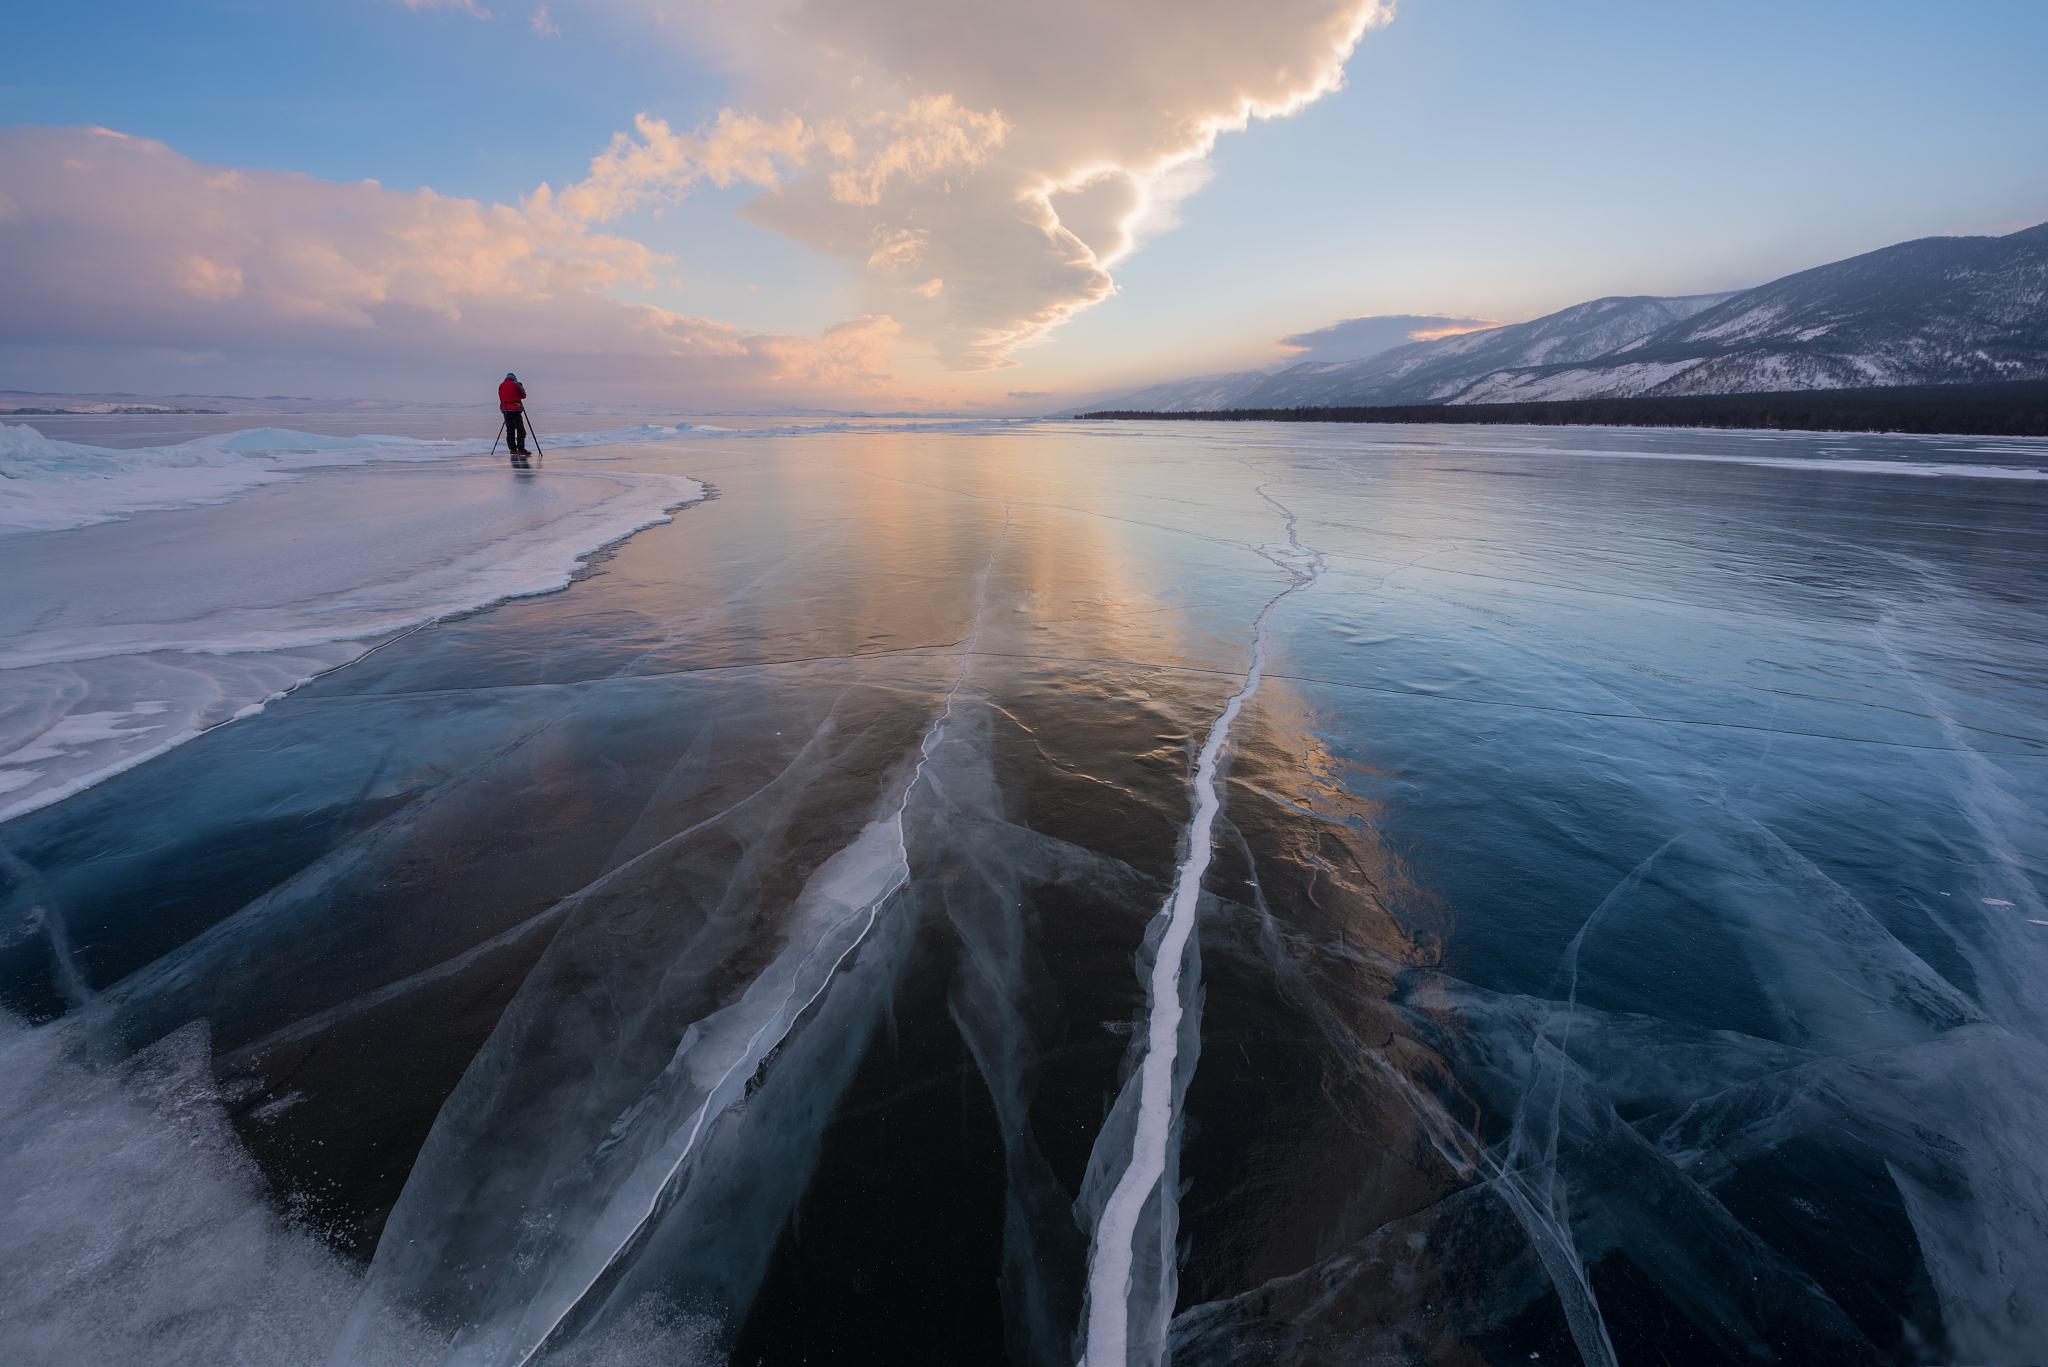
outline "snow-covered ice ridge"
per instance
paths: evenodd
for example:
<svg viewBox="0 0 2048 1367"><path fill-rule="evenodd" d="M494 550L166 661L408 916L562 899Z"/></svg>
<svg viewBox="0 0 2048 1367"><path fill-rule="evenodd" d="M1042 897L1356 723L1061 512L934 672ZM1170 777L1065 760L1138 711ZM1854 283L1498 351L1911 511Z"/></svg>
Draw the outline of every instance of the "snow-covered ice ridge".
<svg viewBox="0 0 2048 1367"><path fill-rule="evenodd" d="M491 440L433 440L387 435L328 436L266 426L164 446L117 450L52 439L27 424L0 424L0 533L76 528L141 512L218 504L251 489L283 481L310 470L375 464L435 462L487 453ZM544 450L563 452L642 443L707 438L796 436L830 432L909 430L970 431L1016 425L1012 420L970 420L893 424L824 422L741 429L701 423L652 424L544 437Z"/></svg>
<svg viewBox="0 0 2048 1367"><path fill-rule="evenodd" d="M262 428L165 447L120 451L54 441L27 427L0 426L0 570L14 587L0 615L0 822L55 802L241 716L408 628L510 599L561 589L590 554L652 525L704 494L698 481L673 473L571 463L525 483L455 458L482 454L487 444L384 437L327 437ZM676 438L674 427L564 436L547 444L555 451ZM115 520L174 507L142 528Z"/></svg>

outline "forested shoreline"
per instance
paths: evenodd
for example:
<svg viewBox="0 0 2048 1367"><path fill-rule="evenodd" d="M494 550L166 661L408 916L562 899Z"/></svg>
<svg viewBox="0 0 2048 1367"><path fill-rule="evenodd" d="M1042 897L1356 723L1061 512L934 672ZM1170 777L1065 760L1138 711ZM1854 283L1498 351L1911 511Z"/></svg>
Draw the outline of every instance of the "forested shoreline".
<svg viewBox="0 0 2048 1367"><path fill-rule="evenodd" d="M1083 420L1262 421L1382 423L1434 423L1734 428L1822 431L1874 431L1934 434L2048 436L2048 381L1644 398L1613 398L1466 405L1424 404L1247 409L1189 412L1098 410L1074 415Z"/></svg>

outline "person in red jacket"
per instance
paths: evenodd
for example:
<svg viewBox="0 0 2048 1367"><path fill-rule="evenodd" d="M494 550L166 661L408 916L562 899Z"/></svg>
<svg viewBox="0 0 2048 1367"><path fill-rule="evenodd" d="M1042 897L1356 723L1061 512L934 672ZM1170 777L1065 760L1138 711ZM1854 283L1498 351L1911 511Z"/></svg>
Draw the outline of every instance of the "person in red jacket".
<svg viewBox="0 0 2048 1367"><path fill-rule="evenodd" d="M515 374L509 371L497 390L509 448L512 454L522 456L527 455L523 402L526 397L526 390Z"/></svg>

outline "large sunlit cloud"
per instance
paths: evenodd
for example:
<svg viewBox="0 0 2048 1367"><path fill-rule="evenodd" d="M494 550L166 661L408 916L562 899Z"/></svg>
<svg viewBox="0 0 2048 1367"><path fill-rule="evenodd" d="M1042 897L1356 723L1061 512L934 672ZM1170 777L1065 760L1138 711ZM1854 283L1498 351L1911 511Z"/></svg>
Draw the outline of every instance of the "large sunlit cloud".
<svg viewBox="0 0 2048 1367"><path fill-rule="evenodd" d="M991 368L1115 289L1111 270L1149 234L1172 225L1177 204L1201 185L1218 135L1298 110L1342 85L1344 64L1367 28L1391 15L1390 0L1118 0L1042 0L1030 5L927 0L775 0L675 8L648 0L610 0L613 5L682 33L695 54L709 53L731 72L737 94L716 126L685 137L650 119L603 155L587 180L558 196L593 222L704 180L736 150L713 145L739 138L757 158L743 178L764 188L746 215L862 270L873 309L897 317L951 367Z"/></svg>
<svg viewBox="0 0 2048 1367"><path fill-rule="evenodd" d="M886 381L896 321L873 315L849 320L816 337L754 333L635 301L674 264L636 241L606 233L539 193L518 207L279 172L236 170L197 163L160 143L101 129L0 129L0 183L8 187L0 225L0 345L184 349L250 364L286 355L454 374L517 367L700 402L717 396L832 401L868 392ZM706 156L735 176L751 174L744 155L726 162L715 137Z"/></svg>
<svg viewBox="0 0 2048 1367"><path fill-rule="evenodd" d="M783 166L803 164L818 136L792 114L770 120L726 110L709 129L678 135L664 120L642 113L636 120L636 134L618 133L605 151L592 161L586 177L557 195L543 182L530 201L542 205L553 203L575 218L592 223L613 220L651 201L674 201L702 181L723 187L739 183L774 185Z"/></svg>

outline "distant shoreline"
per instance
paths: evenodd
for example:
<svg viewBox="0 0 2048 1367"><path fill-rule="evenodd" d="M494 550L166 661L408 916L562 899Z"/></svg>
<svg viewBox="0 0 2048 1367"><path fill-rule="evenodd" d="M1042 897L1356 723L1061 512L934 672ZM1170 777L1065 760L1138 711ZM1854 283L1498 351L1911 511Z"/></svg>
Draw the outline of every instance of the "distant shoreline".
<svg viewBox="0 0 2048 1367"><path fill-rule="evenodd" d="M0 408L0 419L9 418L59 416L135 416L228 415L228 410L138 405L74 408L42 407Z"/></svg>
<svg viewBox="0 0 2048 1367"><path fill-rule="evenodd" d="M1715 428L1787 431L1889 432L1965 436L2048 436L2048 381L1640 398L1616 398L1460 405L1419 404L1190 411L1098 410L1076 414L1074 420L1247 421Z"/></svg>

